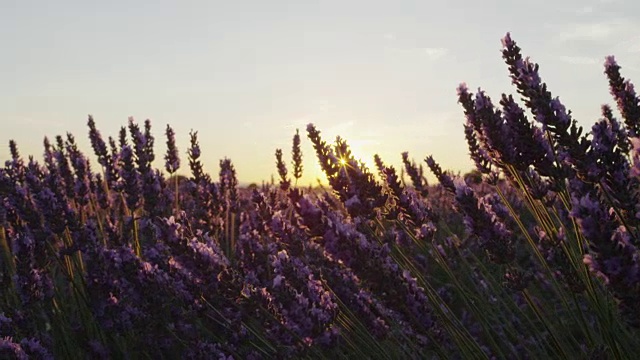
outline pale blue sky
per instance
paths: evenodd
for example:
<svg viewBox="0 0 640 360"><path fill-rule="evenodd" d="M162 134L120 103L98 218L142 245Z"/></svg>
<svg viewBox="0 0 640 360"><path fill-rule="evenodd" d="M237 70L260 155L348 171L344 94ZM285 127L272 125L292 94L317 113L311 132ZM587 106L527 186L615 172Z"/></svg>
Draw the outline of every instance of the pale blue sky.
<svg viewBox="0 0 640 360"><path fill-rule="evenodd" d="M432 153L445 168L467 172L471 167L462 130L463 112L456 99L455 88L464 80L472 90L482 86L496 102L502 92L515 93L500 55L500 39L508 30L530 58L541 64L542 77L583 125L590 126L598 117L601 103L612 103L602 65L605 55L616 55L624 75L640 86L640 5L635 1L442 1L63 1L0 0L0 160L8 159L8 139L15 138L23 154L41 158L43 137L72 132L89 153L85 118L92 113L103 135L115 135L130 115L142 123L148 117L154 125L159 158L165 149L163 132L167 122L175 128L182 154L187 150L189 129L198 129L207 170L217 174L219 158L231 157L242 182L258 182L275 174L274 148L281 147L289 160L292 134L300 127L303 137L307 184L320 175L304 127L312 121L329 142L338 134L347 139L356 154L369 163L376 152L388 163L398 165L404 150L419 162Z"/></svg>

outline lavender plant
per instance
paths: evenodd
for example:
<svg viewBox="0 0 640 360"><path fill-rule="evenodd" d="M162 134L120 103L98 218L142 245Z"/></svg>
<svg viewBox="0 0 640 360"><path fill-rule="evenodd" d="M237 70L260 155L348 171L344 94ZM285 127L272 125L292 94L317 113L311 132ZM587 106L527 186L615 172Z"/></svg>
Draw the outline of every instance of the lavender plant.
<svg viewBox="0 0 640 360"><path fill-rule="evenodd" d="M309 124L306 132L328 181L328 188L299 188L303 170L300 133L293 135L290 173L281 148L275 152L279 186L241 188L231 159L222 158L216 178L205 172L197 132L191 132L187 153L190 175L180 176L180 156L174 130L167 124L164 166L154 169L155 140L149 119L141 126L131 118L115 137L103 139L91 115L86 124L98 167L93 168L71 134L44 140L43 164L32 157L23 159L15 142L9 142L11 156L0 172L0 358L187 358L191 359L350 358L393 359L593 358L632 359L640 345L638 238L640 153L640 101L630 81L623 78L613 56L605 59L605 71L621 120L608 105L601 106L602 116L586 134L542 80L538 65L524 56L509 34L504 36L502 53L512 82L524 105L512 95L502 94L497 104L480 88L474 95L464 83L457 88L465 138L476 170L464 176L443 170L431 155L424 161L439 182L429 186L419 165L402 152L400 173L375 155L377 177L352 155L346 140L338 137L332 145L324 141L315 125Z"/></svg>

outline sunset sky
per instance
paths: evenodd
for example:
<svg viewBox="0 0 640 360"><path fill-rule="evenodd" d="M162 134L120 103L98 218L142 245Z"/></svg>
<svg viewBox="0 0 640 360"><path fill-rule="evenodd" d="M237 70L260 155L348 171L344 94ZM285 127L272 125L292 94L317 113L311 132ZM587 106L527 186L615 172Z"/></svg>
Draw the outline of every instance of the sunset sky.
<svg viewBox="0 0 640 360"><path fill-rule="evenodd" d="M217 174L219 160L226 156L234 162L241 183L258 182L276 173L274 151L282 147L289 162L292 137L298 127L302 135L306 169L303 184L313 183L321 175L305 130L307 123L314 123L328 142L340 135L348 141L356 155L371 165L375 152L387 163L399 166L403 150L420 163L431 154L447 169L466 172L472 168L463 134L463 113L454 92L459 82L466 82L472 90L482 87L496 102L502 92L515 93L500 54L500 40L508 30L526 54L541 65L541 75L554 95L559 96L582 125L589 127L599 116L600 104L612 103L602 65L606 55L615 54L624 75L640 87L640 3L636 1L386 1L35 1L3 0L0 5L0 161L8 158L8 139L16 139L23 155L32 154L41 159L43 137L72 132L88 154L87 115L92 114L104 136L115 135L130 115L140 122L150 118L155 130L158 159L165 150L163 129L169 122L175 129L181 154L186 155L189 130L198 130L207 171Z"/></svg>

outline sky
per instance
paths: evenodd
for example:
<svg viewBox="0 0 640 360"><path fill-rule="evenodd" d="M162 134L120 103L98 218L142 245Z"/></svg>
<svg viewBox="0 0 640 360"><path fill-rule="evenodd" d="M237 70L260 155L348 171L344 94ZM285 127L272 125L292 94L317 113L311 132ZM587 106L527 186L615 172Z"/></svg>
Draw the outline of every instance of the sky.
<svg viewBox="0 0 640 360"><path fill-rule="evenodd" d="M90 153L86 120L91 113L104 137L116 134L131 115L138 123L150 118L156 140L157 166L162 166L165 127L168 123L175 129L185 175L189 132L198 130L206 171L217 175L221 158L231 158L241 183L268 181L276 173L274 149L283 148L285 161L290 162L292 136L300 129L305 170L300 184L315 184L322 175L306 132L306 124L314 123L328 143L339 135L350 144L355 155L371 166L374 154L399 169L403 150L419 164L430 154L446 169L463 172L473 169L463 134L464 113L456 98L456 86L465 81L472 91L480 87L497 102L502 93L517 95L502 59L500 39L509 31L526 56L540 64L541 77L583 126L589 128L599 118L601 104L613 104L602 69L605 56L616 55L623 75L640 86L640 2L631 0L511 1L226 1L54 1L0 0L0 162L9 159L8 140L15 139L22 154L42 160L42 139L71 132L85 152Z"/></svg>

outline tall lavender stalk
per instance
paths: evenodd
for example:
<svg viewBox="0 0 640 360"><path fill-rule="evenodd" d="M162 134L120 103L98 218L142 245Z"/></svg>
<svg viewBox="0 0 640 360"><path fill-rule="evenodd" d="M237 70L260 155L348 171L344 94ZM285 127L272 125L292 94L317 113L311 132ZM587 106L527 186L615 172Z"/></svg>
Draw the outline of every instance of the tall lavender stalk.
<svg viewBox="0 0 640 360"><path fill-rule="evenodd" d="M634 87L632 83L620 75L620 67L617 63L614 56L606 56L604 72L607 76L609 83L610 92L614 98L625 123L627 131L631 137L636 137L640 135L640 99L637 95Z"/></svg>
<svg viewBox="0 0 640 360"><path fill-rule="evenodd" d="M296 129L296 133L293 138L292 151L292 166L293 171L292 173L295 180L295 184L296 186L298 181L302 176L303 167L302 162L302 158L301 143L300 138L299 131L300 130Z"/></svg>
<svg viewBox="0 0 640 360"><path fill-rule="evenodd" d="M277 148L275 153L276 161L276 167L278 171L278 174L280 178L280 188L285 192L290 186L291 181L287 176L287 170L286 165L282 159L282 150Z"/></svg>

